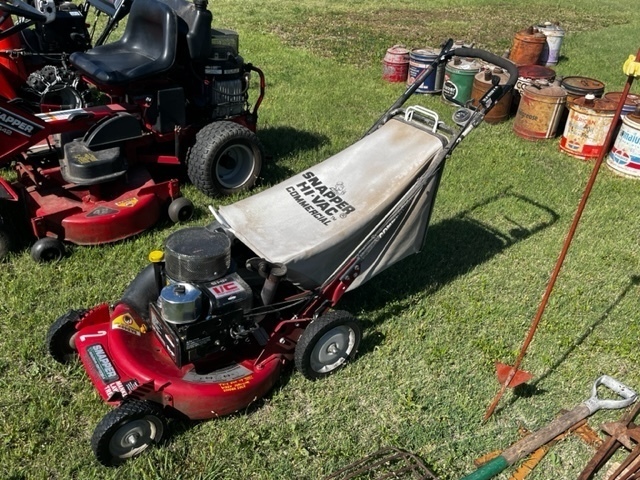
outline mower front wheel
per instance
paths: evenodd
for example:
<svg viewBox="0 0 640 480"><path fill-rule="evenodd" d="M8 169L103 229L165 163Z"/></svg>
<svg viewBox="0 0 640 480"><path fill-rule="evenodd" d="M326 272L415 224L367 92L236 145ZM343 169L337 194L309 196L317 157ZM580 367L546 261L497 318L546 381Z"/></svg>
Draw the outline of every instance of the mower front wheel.
<svg viewBox="0 0 640 480"><path fill-rule="evenodd" d="M251 188L255 183L262 169L263 157L263 148L256 134L242 125L229 121L218 121L205 126L197 133L195 144L190 150L187 157L187 171L190 180L198 189L209 196L228 195Z"/></svg>
<svg viewBox="0 0 640 480"><path fill-rule="evenodd" d="M60 261L64 256L66 252L64 244L58 239L50 237L44 237L35 242L31 249L31 255L32 259L39 263L56 262Z"/></svg>
<svg viewBox="0 0 640 480"><path fill-rule="evenodd" d="M310 323L301 336L296 346L294 358L296 369L308 379L315 380L328 376L343 366L355 356L362 337L362 330L358 321L350 313L343 311L330 311Z"/></svg>
<svg viewBox="0 0 640 480"><path fill-rule="evenodd" d="M133 399L123 401L118 407L108 413L100 422L94 431L91 441L91 446L97 460L104 466L117 466L138 455L153 444L158 443L163 439L167 430L167 421L160 405L152 402Z"/></svg>
<svg viewBox="0 0 640 480"><path fill-rule="evenodd" d="M190 220L193 215L194 211L194 206L192 202L188 199L184 197L178 197L169 204L168 211L168 216L172 222L177 223L184 222Z"/></svg>
<svg viewBox="0 0 640 480"><path fill-rule="evenodd" d="M2 260L9 252L12 248L13 244L11 236L6 228L0 223L0 260Z"/></svg>
<svg viewBox="0 0 640 480"><path fill-rule="evenodd" d="M77 351L75 344L76 326L86 311L84 310L71 310L58 318L50 327L47 333L46 339L46 343L49 354L59 363L66 363L74 357Z"/></svg>

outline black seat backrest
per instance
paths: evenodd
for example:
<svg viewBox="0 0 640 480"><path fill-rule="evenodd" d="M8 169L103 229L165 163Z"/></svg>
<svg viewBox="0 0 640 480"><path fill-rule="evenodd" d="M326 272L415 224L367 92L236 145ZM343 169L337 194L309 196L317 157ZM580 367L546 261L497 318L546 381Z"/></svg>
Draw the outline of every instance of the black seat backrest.
<svg viewBox="0 0 640 480"><path fill-rule="evenodd" d="M178 19L177 14L161 0L134 0L123 35L115 42L98 46L83 52L74 52L70 57L70 62L78 71L87 76L100 85L119 86L153 77L172 68L177 57Z"/></svg>
<svg viewBox="0 0 640 480"><path fill-rule="evenodd" d="M195 0L194 3L186 0L162 0L167 5L176 13L179 18L178 24L179 34L181 38L185 38L189 56L192 60L199 61L203 61L207 59L209 55L211 42L211 34L212 14L206 7L207 0Z"/></svg>

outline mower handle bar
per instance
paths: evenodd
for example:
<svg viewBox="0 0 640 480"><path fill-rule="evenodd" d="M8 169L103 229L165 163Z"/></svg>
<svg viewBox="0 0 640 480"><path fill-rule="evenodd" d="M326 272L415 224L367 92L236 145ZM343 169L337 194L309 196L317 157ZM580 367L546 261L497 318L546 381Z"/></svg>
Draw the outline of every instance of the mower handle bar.
<svg viewBox="0 0 640 480"><path fill-rule="evenodd" d="M593 384L591 393L591 397L584 402L591 414L600 409L619 409L624 408L632 404L637 399L637 394L634 390L615 379L607 375L602 375ZM616 399L602 399L598 397L598 386L604 385L622 398Z"/></svg>

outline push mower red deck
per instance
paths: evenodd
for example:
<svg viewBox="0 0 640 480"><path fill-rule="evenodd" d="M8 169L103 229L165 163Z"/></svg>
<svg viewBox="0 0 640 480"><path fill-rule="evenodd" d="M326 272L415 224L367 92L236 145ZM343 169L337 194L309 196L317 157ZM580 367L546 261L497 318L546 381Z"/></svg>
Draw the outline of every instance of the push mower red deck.
<svg viewBox="0 0 640 480"><path fill-rule="evenodd" d="M433 69L453 56L450 40L436 59L360 141L325 161L265 191L214 212L217 220L209 226L181 229L169 236L162 252L151 253L151 265L141 271L114 306L104 304L87 311L72 311L59 318L48 331L47 344L52 357L62 362L77 352L92 382L104 400L118 406L104 417L93 434L92 446L99 463L116 466L165 437L168 416L193 419L212 418L242 409L268 392L279 377L283 363L291 361L304 376L313 380L332 374L356 354L363 333L358 321L346 311L331 310L346 291L357 287L401 259L421 249L446 158L517 79L517 69L509 61L477 49L458 49L456 55L478 57L507 69L511 76L506 86L495 86L483 97L477 110L462 109L455 118L464 119L458 130L447 128L434 112L418 107L400 108Z"/></svg>

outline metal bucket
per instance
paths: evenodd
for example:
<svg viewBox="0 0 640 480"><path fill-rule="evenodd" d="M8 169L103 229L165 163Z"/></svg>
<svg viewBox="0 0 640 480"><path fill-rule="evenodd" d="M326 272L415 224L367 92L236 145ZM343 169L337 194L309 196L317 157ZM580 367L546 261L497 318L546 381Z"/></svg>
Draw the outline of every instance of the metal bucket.
<svg viewBox="0 0 640 480"><path fill-rule="evenodd" d="M634 112L636 108L640 107L640 95L629 93L628 94L621 112L621 115L627 115ZM603 98L614 102L618 104L621 98L622 92L609 92L605 94L604 93Z"/></svg>
<svg viewBox="0 0 640 480"><path fill-rule="evenodd" d="M566 101L570 102L580 97L583 97L589 94L595 95L593 97L600 98L604 94L605 84L598 80L586 77L578 76L563 77L561 85L567 92L568 96Z"/></svg>
<svg viewBox="0 0 640 480"><path fill-rule="evenodd" d="M621 126L613 146L607 157L607 166L615 172L621 175L633 178L640 178L640 109L628 114L623 117Z"/></svg>
<svg viewBox="0 0 640 480"><path fill-rule="evenodd" d="M401 45L395 45L387 50L383 60L383 80L394 83L397 82L405 82L407 79L409 64L409 50Z"/></svg>
<svg viewBox="0 0 640 480"><path fill-rule="evenodd" d="M417 77L435 60L438 58L439 52L433 49L427 48L412 49L409 55L409 71L407 79L407 86L412 85ZM444 80L444 64L439 64L434 72L429 75L417 89L415 93L441 93Z"/></svg>
<svg viewBox="0 0 640 480"><path fill-rule="evenodd" d="M517 111L522 93L525 87L529 85L548 86L555 80L556 73L553 69L538 65L524 65L518 67L518 78L513 93L513 103L512 110L514 114Z"/></svg>
<svg viewBox="0 0 640 480"><path fill-rule="evenodd" d="M513 43L508 58L518 66L533 64L537 64L542 53L546 40L545 34L532 27L516 33L514 36Z"/></svg>
<svg viewBox="0 0 640 480"><path fill-rule="evenodd" d="M603 147L605 139L612 122L617 105L609 100L597 98L590 94L584 97L577 98L568 103L569 113L560 145L560 150L577 158L586 160L598 157Z"/></svg>
<svg viewBox="0 0 640 480"><path fill-rule="evenodd" d="M564 29L557 23L546 22L543 24L535 27L546 36L546 41L543 47L538 63L542 65L550 66L558 64L559 54L565 33Z"/></svg>
<svg viewBox="0 0 640 480"><path fill-rule="evenodd" d="M499 83L503 85L509 80L509 74L497 67L487 68L475 75L472 87L472 92L471 97L473 101L473 105L477 106L480 99L492 86L492 79L495 75L500 79ZM511 110L512 92L510 91L500 99L500 100L489 112L483 119L490 124L496 124L508 119Z"/></svg>
<svg viewBox="0 0 640 480"><path fill-rule="evenodd" d="M444 83L442 89L442 97L448 103L464 105L471 97L472 88L475 75L480 71L480 64L475 59L469 58L454 57L447 64L445 68Z"/></svg>
<svg viewBox="0 0 640 480"><path fill-rule="evenodd" d="M563 113L566 100L566 92L558 85L547 86L542 88L532 85L526 85L514 120L513 129L516 134L522 138L529 140L547 139L555 136Z"/></svg>

